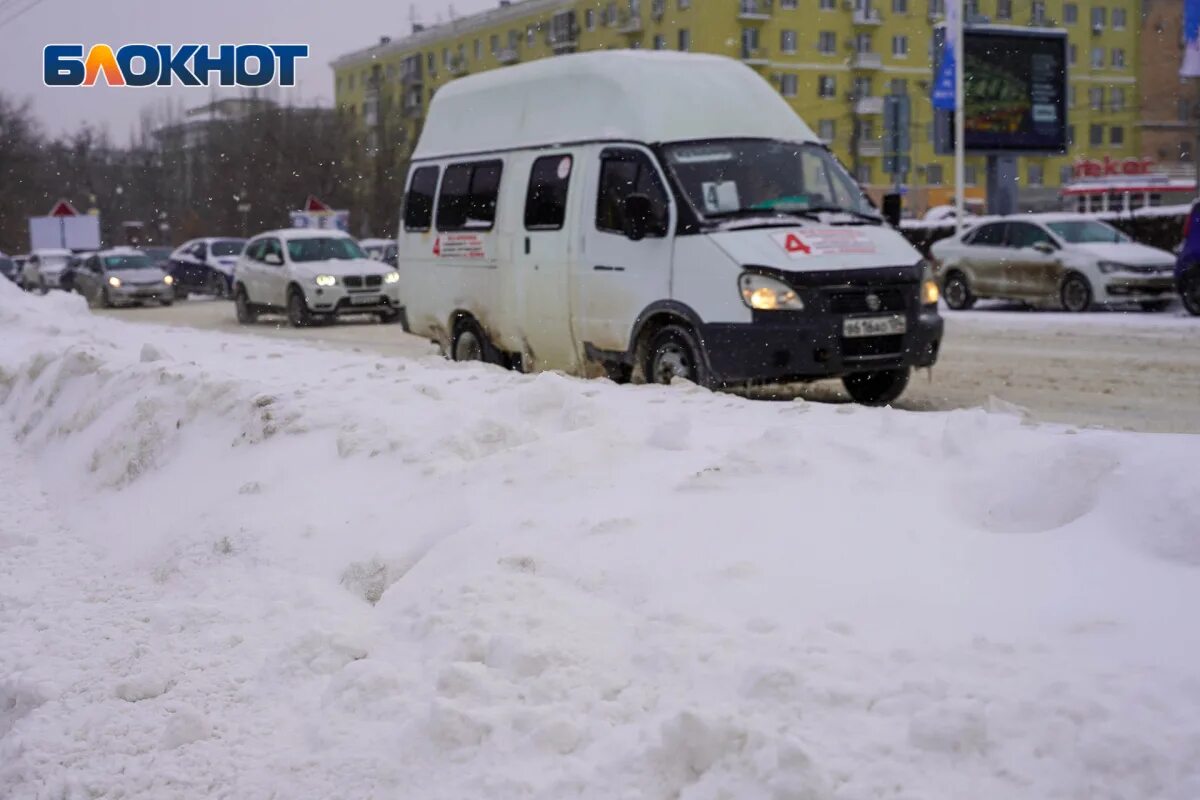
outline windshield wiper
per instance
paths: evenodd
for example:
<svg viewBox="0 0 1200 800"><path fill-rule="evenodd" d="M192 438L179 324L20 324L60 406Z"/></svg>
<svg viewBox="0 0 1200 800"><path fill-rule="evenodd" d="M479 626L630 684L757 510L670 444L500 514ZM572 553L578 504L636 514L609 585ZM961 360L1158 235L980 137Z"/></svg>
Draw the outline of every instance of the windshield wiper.
<svg viewBox="0 0 1200 800"><path fill-rule="evenodd" d="M853 209L829 205L831 206L811 206L806 209L807 212L818 213L839 213L849 215L864 223L879 224L884 223L882 217Z"/></svg>
<svg viewBox="0 0 1200 800"><path fill-rule="evenodd" d="M787 225L799 220L805 219L820 222L820 217L806 209L793 211L792 210L741 208L735 210L705 215L707 220L713 222L723 222L741 219L760 219L764 225Z"/></svg>

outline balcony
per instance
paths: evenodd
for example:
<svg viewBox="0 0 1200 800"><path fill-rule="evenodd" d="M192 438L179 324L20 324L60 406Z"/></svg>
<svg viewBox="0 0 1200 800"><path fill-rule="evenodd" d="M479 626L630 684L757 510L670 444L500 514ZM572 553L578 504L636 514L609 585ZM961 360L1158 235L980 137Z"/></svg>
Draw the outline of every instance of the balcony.
<svg viewBox="0 0 1200 800"><path fill-rule="evenodd" d="M556 35L552 35L549 39L549 44L554 54L575 52L578 47L578 35L574 32Z"/></svg>
<svg viewBox="0 0 1200 800"><path fill-rule="evenodd" d="M641 17L632 15L626 12L618 18L617 29L620 34L627 35L640 35L643 30L643 23Z"/></svg>
<svg viewBox="0 0 1200 800"><path fill-rule="evenodd" d="M465 58L456 58L451 60L447 67L448 74L453 77L461 77L469 73L469 67Z"/></svg>
<svg viewBox="0 0 1200 800"><path fill-rule="evenodd" d="M864 96L858 98L855 102L855 113L858 115L879 115L883 113L884 101L884 97L874 96Z"/></svg>
<svg viewBox="0 0 1200 800"><path fill-rule="evenodd" d="M496 52L496 58L499 63L506 65L516 63L519 59L519 52L514 48L503 48Z"/></svg>
<svg viewBox="0 0 1200 800"><path fill-rule="evenodd" d="M854 54L850 63L851 69L858 70L878 70L882 68L882 57L879 53L869 52L860 52Z"/></svg>
<svg viewBox="0 0 1200 800"><path fill-rule="evenodd" d="M883 24L882 15L878 9L870 8L868 9L856 9L853 13L853 24L856 26L878 26Z"/></svg>
<svg viewBox="0 0 1200 800"><path fill-rule="evenodd" d="M422 74L419 72L407 72L403 73L401 79L402 85L406 87L423 85L423 79Z"/></svg>
<svg viewBox="0 0 1200 800"><path fill-rule="evenodd" d="M765 47L749 48L743 46L740 55L742 62L750 66L765 66L769 64L769 55L768 51Z"/></svg>
<svg viewBox="0 0 1200 800"><path fill-rule="evenodd" d="M857 154L861 157L870 158L883 156L883 145L881 140L865 139L867 140L860 140L857 147Z"/></svg>
<svg viewBox="0 0 1200 800"><path fill-rule="evenodd" d="M738 0L738 19L744 21L765 21L771 19L772 5L771 0Z"/></svg>

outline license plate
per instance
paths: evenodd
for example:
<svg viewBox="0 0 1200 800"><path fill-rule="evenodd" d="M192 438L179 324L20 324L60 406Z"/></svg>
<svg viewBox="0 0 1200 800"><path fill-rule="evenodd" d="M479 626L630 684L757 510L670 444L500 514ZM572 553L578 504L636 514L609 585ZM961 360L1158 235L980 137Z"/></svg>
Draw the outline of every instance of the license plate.
<svg viewBox="0 0 1200 800"><path fill-rule="evenodd" d="M377 296L353 296L349 299L352 305L370 305L377 304L380 298Z"/></svg>
<svg viewBox="0 0 1200 800"><path fill-rule="evenodd" d="M843 319L843 338L858 338L902 334L906 331L906 317L902 314L881 316Z"/></svg>

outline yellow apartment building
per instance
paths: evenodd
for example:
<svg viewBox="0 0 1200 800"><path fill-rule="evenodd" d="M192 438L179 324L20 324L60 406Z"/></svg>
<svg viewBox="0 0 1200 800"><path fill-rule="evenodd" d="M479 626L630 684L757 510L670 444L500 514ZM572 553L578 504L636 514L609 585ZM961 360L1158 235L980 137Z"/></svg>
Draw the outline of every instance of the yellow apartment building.
<svg viewBox="0 0 1200 800"><path fill-rule="evenodd" d="M413 33L343 55L333 62L336 104L360 119L369 149L384 144L411 149L432 95L446 82L471 73L573 52L617 48L640 48L715 53L739 59L765 76L868 188L878 195L890 185L891 176L883 174L881 131L884 95L906 93L912 98L912 170L908 176L909 208L915 211L947 201L953 179L952 160L933 152L930 94L933 27L945 17L945 0L523 0L501 3L497 8L429 27L414 25ZM1057 208L1059 187L1071 180L1076 159L1123 159L1139 155L1139 0L965 0L967 20L1019 26L1045 26L1066 28L1069 39L1068 155L1058 157L1022 157L1019 164L1022 204ZM969 158L966 173L969 197L983 198L984 158Z"/></svg>

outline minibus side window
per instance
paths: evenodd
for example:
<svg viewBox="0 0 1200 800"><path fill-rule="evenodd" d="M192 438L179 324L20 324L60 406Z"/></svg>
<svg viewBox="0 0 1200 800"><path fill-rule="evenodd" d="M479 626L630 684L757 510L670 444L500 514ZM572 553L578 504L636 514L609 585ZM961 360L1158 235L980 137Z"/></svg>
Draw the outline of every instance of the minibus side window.
<svg viewBox="0 0 1200 800"><path fill-rule="evenodd" d="M500 161L448 165L443 177L437 205L436 224L439 231L473 230L486 231L494 227L502 165Z"/></svg>
<svg viewBox="0 0 1200 800"><path fill-rule="evenodd" d="M419 167L414 171L405 200L404 224L407 231L428 231L432 223L434 200L437 183L439 168L435 166Z"/></svg>
<svg viewBox="0 0 1200 800"><path fill-rule="evenodd" d="M567 195L573 161L571 155L555 155L538 158L532 166L526 200L524 221L527 230L559 230L563 227L565 218Z"/></svg>
<svg viewBox="0 0 1200 800"><path fill-rule="evenodd" d="M667 196L652 162L645 154L639 151L610 150L603 152L596 215L596 226L598 230L623 234L625 230L624 199L631 194L645 194L650 200L653 211L652 222L645 234L650 237L663 237L667 234L669 214Z"/></svg>

